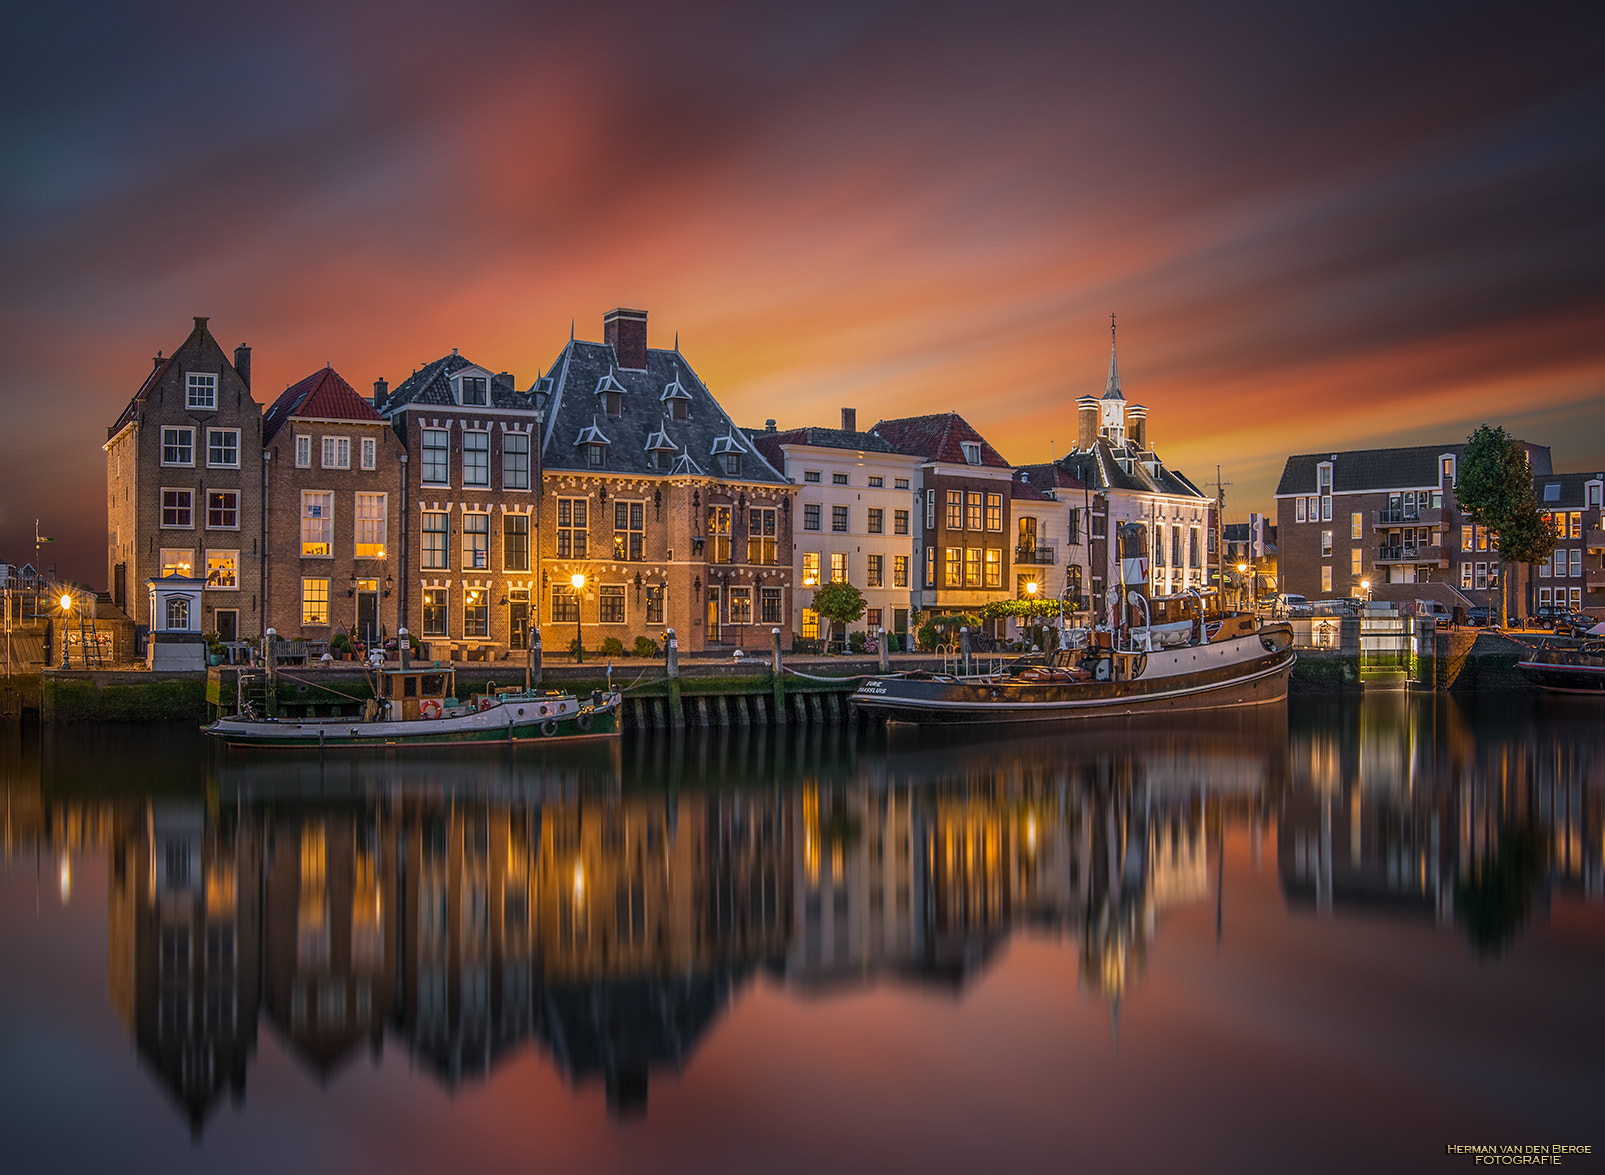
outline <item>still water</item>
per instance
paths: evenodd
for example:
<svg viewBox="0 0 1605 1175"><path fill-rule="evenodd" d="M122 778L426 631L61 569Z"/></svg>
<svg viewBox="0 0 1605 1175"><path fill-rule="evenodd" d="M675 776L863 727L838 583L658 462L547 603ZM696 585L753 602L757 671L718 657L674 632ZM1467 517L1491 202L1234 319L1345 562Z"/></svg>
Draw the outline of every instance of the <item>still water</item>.
<svg viewBox="0 0 1605 1175"><path fill-rule="evenodd" d="M1605 733L1597 705L1391 697L1342 704L1301 702L1222 718L1101 724L1058 735L955 737L912 731L723 732L472 756L252 758L212 754L192 729L76 728L0 741L5 800L0 906L0 1166L6 1170L475 1171L1469 1170L1449 1144L1590 1145L1567 1169L1599 1168L1605 1087Z"/></svg>

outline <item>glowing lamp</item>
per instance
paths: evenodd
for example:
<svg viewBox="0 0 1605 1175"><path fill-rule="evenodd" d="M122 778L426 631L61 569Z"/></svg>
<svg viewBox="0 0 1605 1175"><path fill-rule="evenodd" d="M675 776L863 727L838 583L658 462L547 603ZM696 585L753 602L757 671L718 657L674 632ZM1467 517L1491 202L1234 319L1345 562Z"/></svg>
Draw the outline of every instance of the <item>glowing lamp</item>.
<svg viewBox="0 0 1605 1175"><path fill-rule="evenodd" d="M69 594L63 594L60 599L60 605L63 610L70 610L72 603L72 596Z"/></svg>

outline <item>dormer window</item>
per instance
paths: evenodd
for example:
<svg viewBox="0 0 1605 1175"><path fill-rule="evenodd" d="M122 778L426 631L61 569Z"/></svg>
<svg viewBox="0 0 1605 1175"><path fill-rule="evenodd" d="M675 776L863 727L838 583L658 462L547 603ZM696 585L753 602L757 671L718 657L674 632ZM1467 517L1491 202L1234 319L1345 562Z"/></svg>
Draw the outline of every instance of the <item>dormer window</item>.
<svg viewBox="0 0 1605 1175"><path fill-rule="evenodd" d="M722 469L726 476L736 477L740 475L740 454L735 452L729 452L721 455Z"/></svg>
<svg viewBox="0 0 1605 1175"><path fill-rule="evenodd" d="M1441 470L1440 485L1444 488L1452 488L1455 480L1456 468L1456 458L1452 455L1445 455L1440 460Z"/></svg>
<svg viewBox="0 0 1605 1175"><path fill-rule="evenodd" d="M598 468L604 466L605 454L605 445L596 443L586 445L586 456L588 466Z"/></svg>
<svg viewBox="0 0 1605 1175"><path fill-rule="evenodd" d="M960 442L965 462L972 465L981 465L981 447L979 442Z"/></svg>
<svg viewBox="0 0 1605 1175"><path fill-rule="evenodd" d="M603 410L606 415L619 418L622 414L622 397L620 393L615 391L606 391L601 395Z"/></svg>
<svg viewBox="0 0 1605 1175"><path fill-rule="evenodd" d="M740 471L740 457L744 450L731 434L727 434L715 440L712 449L713 455L718 458L720 467L726 476L738 476Z"/></svg>
<svg viewBox="0 0 1605 1175"><path fill-rule="evenodd" d="M599 468L605 464L605 449L611 442L595 423L581 430L575 444L583 451L587 466Z"/></svg>
<svg viewBox="0 0 1605 1175"><path fill-rule="evenodd" d="M465 406L488 406L488 378L467 376L460 379L460 388L461 404Z"/></svg>
<svg viewBox="0 0 1605 1175"><path fill-rule="evenodd" d="M679 381L678 372L676 372L673 382L665 386L659 400L664 404L667 415L672 419L678 421L685 421L688 417L690 394Z"/></svg>

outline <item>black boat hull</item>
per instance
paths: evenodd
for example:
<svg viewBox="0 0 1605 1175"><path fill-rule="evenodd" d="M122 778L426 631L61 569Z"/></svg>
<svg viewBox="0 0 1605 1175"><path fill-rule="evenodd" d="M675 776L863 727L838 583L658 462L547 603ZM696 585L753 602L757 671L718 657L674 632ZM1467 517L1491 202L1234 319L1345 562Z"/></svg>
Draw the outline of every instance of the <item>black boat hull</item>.
<svg viewBox="0 0 1605 1175"><path fill-rule="evenodd" d="M1574 654L1557 654L1557 656L1570 656L1568 660L1518 662L1517 669L1534 685L1548 692L1572 694L1605 695L1605 659L1598 655Z"/></svg>

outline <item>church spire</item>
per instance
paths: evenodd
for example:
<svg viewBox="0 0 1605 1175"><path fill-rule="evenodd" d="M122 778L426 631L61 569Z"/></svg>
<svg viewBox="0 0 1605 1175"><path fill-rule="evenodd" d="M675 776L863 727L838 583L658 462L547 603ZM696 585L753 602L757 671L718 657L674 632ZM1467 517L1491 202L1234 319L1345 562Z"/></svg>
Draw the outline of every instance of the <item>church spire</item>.
<svg viewBox="0 0 1605 1175"><path fill-rule="evenodd" d="M1115 332L1115 315L1111 312L1111 354L1105 392L1102 399L1109 400L1123 400L1124 396L1121 390L1117 362Z"/></svg>

